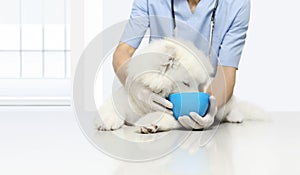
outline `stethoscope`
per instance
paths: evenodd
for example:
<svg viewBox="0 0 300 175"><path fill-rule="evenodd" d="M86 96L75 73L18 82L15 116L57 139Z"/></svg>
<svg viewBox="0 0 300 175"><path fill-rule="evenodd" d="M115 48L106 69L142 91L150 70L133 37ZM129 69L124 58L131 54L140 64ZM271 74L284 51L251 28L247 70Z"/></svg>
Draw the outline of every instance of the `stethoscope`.
<svg viewBox="0 0 300 175"><path fill-rule="evenodd" d="M219 1L220 0L216 0L215 5L213 9L211 18L210 27L209 45L209 49L208 54L210 58L212 47L213 34L215 23L215 16ZM174 0L171 0L171 5L173 24L173 38L175 35L176 22L175 17L174 4Z"/></svg>

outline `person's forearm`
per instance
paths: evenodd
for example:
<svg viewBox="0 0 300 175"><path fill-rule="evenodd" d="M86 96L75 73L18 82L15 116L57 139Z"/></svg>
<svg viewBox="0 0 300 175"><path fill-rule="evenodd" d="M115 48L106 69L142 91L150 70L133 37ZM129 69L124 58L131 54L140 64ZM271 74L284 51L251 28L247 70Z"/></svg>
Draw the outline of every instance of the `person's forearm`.
<svg viewBox="0 0 300 175"><path fill-rule="evenodd" d="M222 107L232 96L235 84L236 72L236 68L231 67L219 66L218 65L217 73L214 79L209 87L208 86L207 92L211 95L215 96L217 105L218 108Z"/></svg>
<svg viewBox="0 0 300 175"><path fill-rule="evenodd" d="M113 67L116 74L122 84L124 85L127 77L127 64L129 60L133 54L135 50L135 49L124 43L120 43L116 49L113 56Z"/></svg>

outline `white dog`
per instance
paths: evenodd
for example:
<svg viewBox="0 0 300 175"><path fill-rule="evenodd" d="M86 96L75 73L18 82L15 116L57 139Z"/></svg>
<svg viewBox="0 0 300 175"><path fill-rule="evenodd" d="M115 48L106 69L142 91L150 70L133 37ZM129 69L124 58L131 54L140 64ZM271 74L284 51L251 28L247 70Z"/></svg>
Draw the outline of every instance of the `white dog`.
<svg viewBox="0 0 300 175"><path fill-rule="evenodd" d="M134 81L141 83L159 95L166 97L171 93L178 92L191 92L204 91L213 78L209 76L213 73L213 69L207 57L190 42L183 41L175 39L163 39L154 41L145 48L135 57L131 59L127 67L128 77L133 77ZM96 119L96 126L98 130L115 130L121 128L124 124L141 126L140 132L145 133L153 133L159 131L164 131L173 129L182 128L178 121L171 114L162 112L157 112L139 105L133 99L127 89L122 87L116 92L113 95L109 100L105 101L99 109L100 118ZM250 114L257 115L262 112L254 108L246 106L236 102L236 100L233 96L217 113L216 118L222 121L237 122L242 122L245 114Z"/></svg>

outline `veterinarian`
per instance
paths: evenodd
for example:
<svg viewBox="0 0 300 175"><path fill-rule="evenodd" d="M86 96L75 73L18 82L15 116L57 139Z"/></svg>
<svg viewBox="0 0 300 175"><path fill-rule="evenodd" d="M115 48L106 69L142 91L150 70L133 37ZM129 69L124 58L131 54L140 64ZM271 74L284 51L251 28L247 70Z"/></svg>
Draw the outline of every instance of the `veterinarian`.
<svg viewBox="0 0 300 175"><path fill-rule="evenodd" d="M250 0L134 0L129 21L125 29L120 42L115 51L113 57L113 66L116 73L121 82L125 85L127 76L126 69L126 64L132 56L139 45L148 28L150 29L151 36L150 41L155 38L154 36L164 36L168 37L173 36L176 32L187 40L191 40L197 46L198 42L194 36L189 36L190 30L185 30L180 28L179 23L184 23L196 31L202 34L209 43L211 48L215 51L218 57L218 62L215 66L216 73L213 81L207 91L211 95L208 113L202 118L195 113L191 113L191 118L186 116L179 118L179 122L186 128L191 129L199 129L209 127L213 122L218 109L230 99L233 93L236 79L236 74L244 45L250 16ZM140 96L141 104L150 106L156 110L161 111L172 108L172 103L162 97L158 96L141 85L134 87L134 95ZM168 18L170 22L161 22L158 17L163 17Z"/></svg>

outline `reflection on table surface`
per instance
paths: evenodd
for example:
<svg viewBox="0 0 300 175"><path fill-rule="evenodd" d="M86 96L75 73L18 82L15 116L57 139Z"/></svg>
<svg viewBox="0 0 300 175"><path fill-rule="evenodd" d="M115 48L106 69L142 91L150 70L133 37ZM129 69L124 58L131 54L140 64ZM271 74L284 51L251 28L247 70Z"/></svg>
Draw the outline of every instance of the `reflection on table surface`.
<svg viewBox="0 0 300 175"><path fill-rule="evenodd" d="M151 158L151 152L155 152L159 150L157 145L154 140L159 139L168 141L158 143L162 148L162 144L171 142L175 143L175 140L184 138L183 142L176 142L176 149L173 149L169 154L163 155L150 161L137 162L119 161L119 166L115 174L119 175L124 174L141 174L145 175L160 174L218 174L226 175L239 174L278 174L289 171L295 172L296 165L300 156L300 152L299 148L300 144L299 134L292 131L299 126L291 122L289 127L282 128L281 116L277 116L271 121L247 121L241 124L222 123L218 128L206 131L189 131L177 130L147 135L142 135L135 132L136 128L132 127L127 127L117 131L101 133L95 137L103 143L113 135L138 144L145 142L152 142L153 148L144 149ZM126 153L130 155L140 154L140 150L138 147ZM116 149L122 150L126 149L126 145L115 145Z"/></svg>

